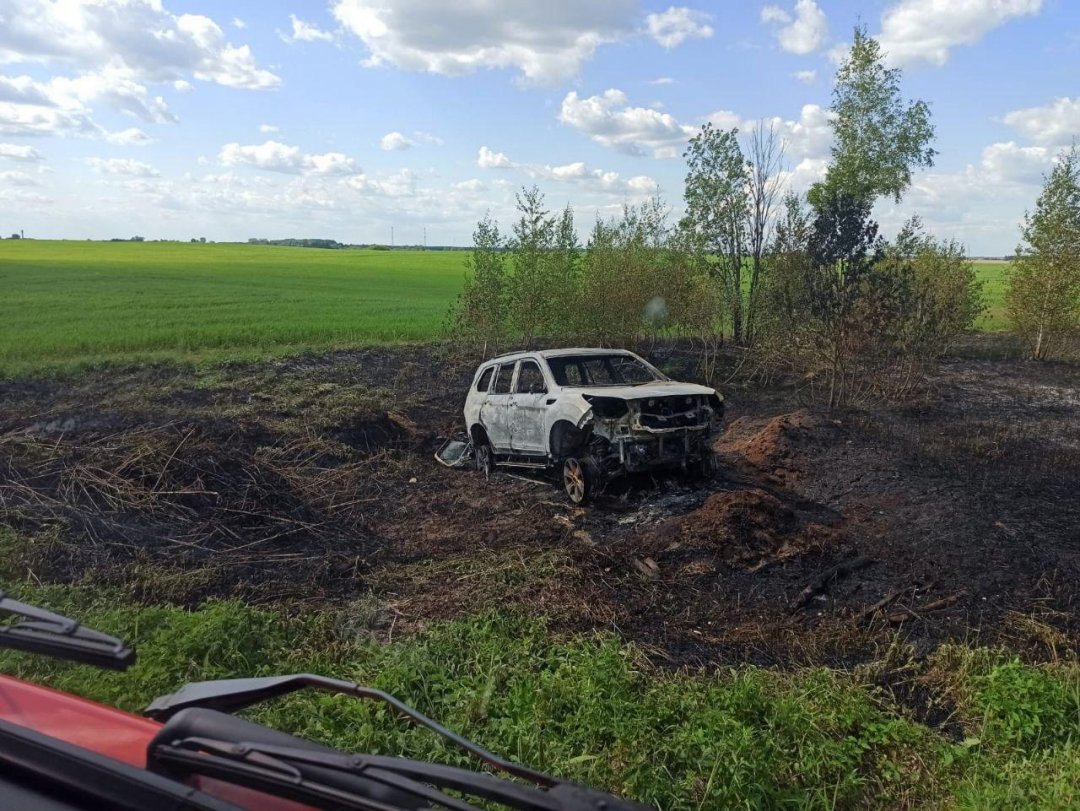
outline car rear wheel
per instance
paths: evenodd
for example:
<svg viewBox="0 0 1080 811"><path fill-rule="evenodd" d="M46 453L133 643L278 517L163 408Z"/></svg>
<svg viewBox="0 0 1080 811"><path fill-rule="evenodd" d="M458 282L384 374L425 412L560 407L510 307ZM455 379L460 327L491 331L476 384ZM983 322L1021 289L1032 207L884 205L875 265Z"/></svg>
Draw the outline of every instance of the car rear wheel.
<svg viewBox="0 0 1080 811"><path fill-rule="evenodd" d="M576 457L572 456L566 458L563 463L562 472L563 487L569 499L575 504L585 504L593 497L601 482L601 474L598 464L590 457Z"/></svg>

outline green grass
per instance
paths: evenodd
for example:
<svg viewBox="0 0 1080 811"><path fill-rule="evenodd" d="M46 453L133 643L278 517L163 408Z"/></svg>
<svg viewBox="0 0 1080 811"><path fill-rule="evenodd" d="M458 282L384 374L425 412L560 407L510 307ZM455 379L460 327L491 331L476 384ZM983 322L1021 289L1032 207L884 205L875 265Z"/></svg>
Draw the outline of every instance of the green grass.
<svg viewBox="0 0 1080 811"><path fill-rule="evenodd" d="M983 283L983 298L987 308L983 315L976 324L979 329L985 331L999 331L1007 328L1007 324L1005 308L1005 298L1008 285L1008 276L1010 264L1001 262L975 262L976 277Z"/></svg>
<svg viewBox="0 0 1080 811"><path fill-rule="evenodd" d="M0 242L0 375L118 361L231 359L348 346L425 340L435 337L464 279L464 253L331 250L225 244L143 243L7 240Z"/></svg>
<svg viewBox="0 0 1080 811"><path fill-rule="evenodd" d="M170 361L195 362L253 358L364 345L428 340L438 336L445 316L462 285L464 252L329 250L229 244L75 242L71 241L3 240L0 251L0 376L64 370L111 362ZM1002 305L1006 264L977 264L989 308L980 329L1004 328Z"/></svg>
<svg viewBox="0 0 1080 811"><path fill-rule="evenodd" d="M839 672L818 668L782 672L751 668L671 673L654 669L636 649L605 633L553 640L542 619L493 614L433 626L424 633L388 644L375 641L364 629L372 614L368 603L294 617L229 601L208 603L195 613L167 606L127 607L114 595L84 588L40 587L26 582L16 585L15 596L83 617L90 625L124 636L140 650L138 663L126 673L102 672L12 652L0 652L0 670L135 711L188 680L306 671L338 676L388 690L486 747L536 767L622 793L664 809L1075 808L1080 797L1080 669L1075 665L1024 666L999 650L944 648L915 679L952 702L964 724L964 738L955 740L917 722L877 686L874 672ZM428 733L397 722L384 710L341 697L306 692L252 712L262 722L349 749L467 762Z"/></svg>

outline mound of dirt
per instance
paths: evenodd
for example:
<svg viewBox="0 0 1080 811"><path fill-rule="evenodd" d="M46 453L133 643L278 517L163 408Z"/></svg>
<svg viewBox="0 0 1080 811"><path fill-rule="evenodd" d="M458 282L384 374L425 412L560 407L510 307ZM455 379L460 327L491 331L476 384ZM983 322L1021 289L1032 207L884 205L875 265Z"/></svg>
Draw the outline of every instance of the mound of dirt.
<svg viewBox="0 0 1080 811"><path fill-rule="evenodd" d="M768 473L776 482L796 481L802 474L802 458L805 454L807 445L817 440L823 424L817 417L805 411L799 411L765 420L744 417L734 420L714 445L715 452L736 462L745 462Z"/></svg>
<svg viewBox="0 0 1080 811"><path fill-rule="evenodd" d="M652 552L651 557L661 565L674 565L684 575L703 575L717 572L721 566L754 572L781 561L838 546L844 540L838 530L805 519L775 496L759 488L714 492L697 510L672 519L637 545Z"/></svg>

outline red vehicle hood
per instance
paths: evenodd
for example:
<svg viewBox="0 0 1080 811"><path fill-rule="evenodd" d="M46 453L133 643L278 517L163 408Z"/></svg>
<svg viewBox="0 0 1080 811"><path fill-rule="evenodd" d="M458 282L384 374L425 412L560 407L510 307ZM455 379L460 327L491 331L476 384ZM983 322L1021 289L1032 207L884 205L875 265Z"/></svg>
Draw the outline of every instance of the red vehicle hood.
<svg viewBox="0 0 1080 811"><path fill-rule="evenodd" d="M0 675L0 719L140 768L145 768L147 745L162 725L154 721L65 693L6 676ZM185 781L188 785L244 808L272 811L309 811L311 807L211 779L197 776Z"/></svg>

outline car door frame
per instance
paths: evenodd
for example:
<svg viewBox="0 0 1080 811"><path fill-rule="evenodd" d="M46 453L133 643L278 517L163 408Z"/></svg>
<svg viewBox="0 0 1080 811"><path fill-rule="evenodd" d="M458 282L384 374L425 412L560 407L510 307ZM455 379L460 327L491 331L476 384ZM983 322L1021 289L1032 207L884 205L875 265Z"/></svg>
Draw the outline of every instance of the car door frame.
<svg viewBox="0 0 1080 811"><path fill-rule="evenodd" d="M488 392L480 408L480 423L484 428L489 442L495 450L505 453L511 451L510 428L510 404L516 385L518 360L499 363L490 383ZM511 381L508 394L496 393L495 389L502 374L503 369L507 366L511 367Z"/></svg>
<svg viewBox="0 0 1080 811"><path fill-rule="evenodd" d="M547 412L552 383L544 364L536 357L527 357L518 359L513 381L513 392L510 402L508 417L510 432L510 447L514 453L528 455L547 455ZM518 387L523 366L527 363L531 363L538 369L544 382L544 391L537 393L518 392Z"/></svg>

